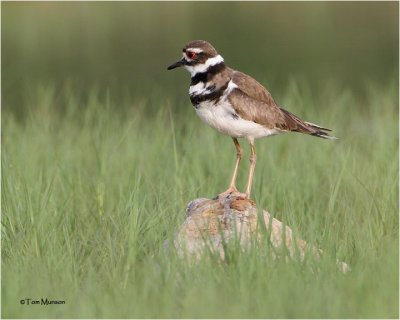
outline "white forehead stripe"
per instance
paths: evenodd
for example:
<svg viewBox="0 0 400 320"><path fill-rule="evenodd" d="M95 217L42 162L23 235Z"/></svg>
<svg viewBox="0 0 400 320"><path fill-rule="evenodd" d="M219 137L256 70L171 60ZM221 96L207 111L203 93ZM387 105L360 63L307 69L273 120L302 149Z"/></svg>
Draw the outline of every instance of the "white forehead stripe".
<svg viewBox="0 0 400 320"><path fill-rule="evenodd" d="M207 59L205 63L192 66L186 65L185 68L190 72L192 77L198 73L201 73L206 72L209 67L216 65L224 61L223 57L220 55L215 56L215 57Z"/></svg>
<svg viewBox="0 0 400 320"><path fill-rule="evenodd" d="M185 50L190 51L195 53L199 53L203 52L203 50L199 48L188 48Z"/></svg>

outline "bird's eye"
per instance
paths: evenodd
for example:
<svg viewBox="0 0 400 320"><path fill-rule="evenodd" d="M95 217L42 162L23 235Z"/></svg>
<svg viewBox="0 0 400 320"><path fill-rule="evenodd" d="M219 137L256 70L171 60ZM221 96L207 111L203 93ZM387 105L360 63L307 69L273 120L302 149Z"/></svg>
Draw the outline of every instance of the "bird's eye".
<svg viewBox="0 0 400 320"><path fill-rule="evenodd" d="M191 51L187 51L186 54L189 59L193 59L196 58L196 53Z"/></svg>

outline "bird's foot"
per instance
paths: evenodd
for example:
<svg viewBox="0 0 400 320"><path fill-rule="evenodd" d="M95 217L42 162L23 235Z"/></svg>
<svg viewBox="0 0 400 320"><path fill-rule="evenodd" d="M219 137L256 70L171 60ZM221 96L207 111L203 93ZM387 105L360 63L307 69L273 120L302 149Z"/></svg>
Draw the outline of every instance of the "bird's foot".
<svg viewBox="0 0 400 320"><path fill-rule="evenodd" d="M234 197L238 199L248 199L249 197L244 193L239 192L235 186L231 187L230 187L225 191L216 196L215 200L216 199L221 199L229 197Z"/></svg>
<svg viewBox="0 0 400 320"><path fill-rule="evenodd" d="M239 211L244 211L250 208L255 206L255 204L253 200L251 200L247 193L242 193L238 191L235 187L230 187L224 192L218 195L214 200L218 200L221 204L226 210L231 209L233 209Z"/></svg>

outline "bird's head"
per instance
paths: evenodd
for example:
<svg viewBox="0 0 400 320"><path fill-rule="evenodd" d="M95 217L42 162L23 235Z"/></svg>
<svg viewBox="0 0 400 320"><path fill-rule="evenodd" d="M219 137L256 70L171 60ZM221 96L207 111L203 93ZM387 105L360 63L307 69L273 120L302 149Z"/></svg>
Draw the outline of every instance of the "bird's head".
<svg viewBox="0 0 400 320"><path fill-rule="evenodd" d="M168 70L174 69L182 66L190 72L192 76L198 73L205 72L209 67L217 64L224 63L224 59L218 53L215 49L209 42L201 40L196 40L188 43L183 49L183 55L182 59L174 63L168 67Z"/></svg>

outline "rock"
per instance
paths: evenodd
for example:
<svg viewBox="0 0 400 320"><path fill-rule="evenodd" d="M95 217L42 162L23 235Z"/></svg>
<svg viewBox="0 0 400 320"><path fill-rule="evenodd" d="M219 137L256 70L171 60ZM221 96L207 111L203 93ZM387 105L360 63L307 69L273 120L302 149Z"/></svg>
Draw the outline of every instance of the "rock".
<svg viewBox="0 0 400 320"><path fill-rule="evenodd" d="M198 260L206 251L210 251L219 255L222 260L226 259L225 248L225 244L236 239L244 251L249 247L254 238L258 241L268 236L272 247L281 251L285 248L288 258L303 260L307 251L311 252L318 260L321 256L322 250L307 245L306 241L295 238L291 228L285 225L280 221L272 217L268 212L264 210L259 214L254 202L249 199L243 199L240 194L231 194L225 195L217 199L210 199L202 198L193 200L187 205L185 221L176 234L174 240L174 245L180 257L185 257L191 260ZM347 273L350 269L346 263L337 261L337 264L343 273ZM264 226L259 225L260 220L264 222ZM275 253L272 258L276 258Z"/></svg>

